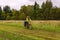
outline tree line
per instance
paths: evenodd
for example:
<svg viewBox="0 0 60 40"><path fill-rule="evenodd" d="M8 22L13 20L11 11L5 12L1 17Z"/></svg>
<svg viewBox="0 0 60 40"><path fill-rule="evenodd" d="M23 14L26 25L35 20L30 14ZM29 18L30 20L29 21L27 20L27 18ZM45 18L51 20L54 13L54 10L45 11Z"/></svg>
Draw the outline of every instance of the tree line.
<svg viewBox="0 0 60 40"><path fill-rule="evenodd" d="M34 5L30 5L26 6L25 5L21 6L21 9L20 10L12 9L7 5L8 6L3 7L3 10L0 5L0 20L24 20L26 16L30 16L32 18L30 19L37 20L60 20L60 8L56 7L57 6L54 7L52 3L52 2L47 0L47 1L42 3L41 8L37 2L36 1Z"/></svg>

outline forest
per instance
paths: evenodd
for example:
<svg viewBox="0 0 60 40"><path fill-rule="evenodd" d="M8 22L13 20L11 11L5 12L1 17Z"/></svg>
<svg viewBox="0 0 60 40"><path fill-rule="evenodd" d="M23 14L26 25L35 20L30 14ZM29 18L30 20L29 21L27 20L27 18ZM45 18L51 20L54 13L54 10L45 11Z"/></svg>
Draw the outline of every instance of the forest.
<svg viewBox="0 0 60 40"><path fill-rule="evenodd" d="M21 6L21 9L20 10L12 9L7 5L3 7L3 10L1 6L0 7L0 20L24 20L26 16L30 16L32 20L60 20L60 8L59 8L55 6L54 7L52 2L47 0L46 2L43 2L41 6L36 2L35 1L34 5L30 5L26 6L26 5Z"/></svg>

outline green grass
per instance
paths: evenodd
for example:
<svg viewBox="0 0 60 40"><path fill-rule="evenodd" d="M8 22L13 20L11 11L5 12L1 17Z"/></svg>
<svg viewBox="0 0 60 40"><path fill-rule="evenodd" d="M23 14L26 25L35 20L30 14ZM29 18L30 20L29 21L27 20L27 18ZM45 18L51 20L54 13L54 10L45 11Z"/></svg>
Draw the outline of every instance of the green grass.
<svg viewBox="0 0 60 40"><path fill-rule="evenodd" d="M34 29L39 30L43 30L55 32L60 32L60 22L40 22L35 24L34 22L32 25L33 28L31 29L33 29L36 30Z"/></svg>
<svg viewBox="0 0 60 40"><path fill-rule="evenodd" d="M5 31L0 31L0 37L3 37L1 38L0 39L1 40L41 40L43 39L39 38L30 37L22 35L12 33Z"/></svg>
<svg viewBox="0 0 60 40"><path fill-rule="evenodd" d="M31 26L32 24L32 29L37 30L43 30L56 32L60 32L60 23L58 22L36 22L38 23L32 22ZM0 25L13 27L18 27L22 28L20 27L24 28L24 26L23 22L6 22L2 24L1 22Z"/></svg>
<svg viewBox="0 0 60 40"><path fill-rule="evenodd" d="M7 22L1 21L0 22L0 40L60 40L60 21L58 22L54 22L56 21L52 22L48 21L49 22L41 22L43 21L35 22L36 21L32 22L32 27L31 25L32 29L33 30L29 29L25 29L23 23L23 21L15 22L16 21L12 22L14 21L9 22L5 21Z"/></svg>

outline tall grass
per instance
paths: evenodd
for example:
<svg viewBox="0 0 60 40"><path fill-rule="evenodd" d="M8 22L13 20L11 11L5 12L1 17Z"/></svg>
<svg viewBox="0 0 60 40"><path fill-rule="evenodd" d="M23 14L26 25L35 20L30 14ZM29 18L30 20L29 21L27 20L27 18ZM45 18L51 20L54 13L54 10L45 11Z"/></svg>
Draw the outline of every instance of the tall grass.
<svg viewBox="0 0 60 40"><path fill-rule="evenodd" d="M34 30L43 30L56 32L60 32L60 21L32 21L31 24L31 29ZM9 22L3 22L3 24L1 20L0 26L1 25L6 26L15 27L24 28L24 22L23 21L19 21L15 22L17 21L11 22L13 21Z"/></svg>
<svg viewBox="0 0 60 40"><path fill-rule="evenodd" d="M32 29L37 30L43 30L56 32L60 32L60 21L42 21L44 22L40 21L35 23L35 21L30 25L32 25Z"/></svg>

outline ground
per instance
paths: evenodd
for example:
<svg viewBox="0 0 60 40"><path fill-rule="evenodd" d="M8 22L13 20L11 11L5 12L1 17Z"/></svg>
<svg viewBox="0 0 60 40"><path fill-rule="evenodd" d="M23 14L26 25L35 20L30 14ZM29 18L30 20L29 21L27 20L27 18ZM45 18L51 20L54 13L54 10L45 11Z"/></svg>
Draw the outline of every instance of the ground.
<svg viewBox="0 0 60 40"><path fill-rule="evenodd" d="M5 20L1 21L0 22L0 40L60 40L60 21L53 21L55 20L51 21L32 21L31 24L31 28L29 29L24 28L23 21L18 21L14 20L16 21L12 20L7 21L9 20L3 21Z"/></svg>

